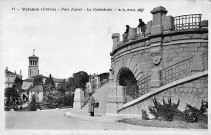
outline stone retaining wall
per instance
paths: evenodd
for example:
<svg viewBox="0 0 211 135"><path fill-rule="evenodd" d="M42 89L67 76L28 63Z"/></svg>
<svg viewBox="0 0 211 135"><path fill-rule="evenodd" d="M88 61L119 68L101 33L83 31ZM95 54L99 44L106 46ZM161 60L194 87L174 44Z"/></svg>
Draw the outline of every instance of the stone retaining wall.
<svg viewBox="0 0 211 135"><path fill-rule="evenodd" d="M142 109L147 111L149 114L148 106L154 106L152 99L155 97L162 105L163 103L163 101L161 100L165 99L165 101L171 97L173 103L177 103L178 99L180 99L180 103L178 109L180 109L182 112L185 108L187 103L198 108L200 108L202 100L207 101L208 101L208 75L201 77L185 83L169 88L155 95L153 95L144 100L141 101L126 108L119 111L119 114L140 114L141 116Z"/></svg>

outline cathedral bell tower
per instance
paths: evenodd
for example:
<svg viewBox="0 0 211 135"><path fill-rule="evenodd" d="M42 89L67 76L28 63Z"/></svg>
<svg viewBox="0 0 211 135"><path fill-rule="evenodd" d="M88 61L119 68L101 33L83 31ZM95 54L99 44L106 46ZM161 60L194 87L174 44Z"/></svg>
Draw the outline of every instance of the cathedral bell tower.
<svg viewBox="0 0 211 135"><path fill-rule="evenodd" d="M29 59L28 74L28 78L32 78L34 76L39 75L39 70L38 66L39 62L39 57L35 56L35 48L33 51L33 56L30 56L28 57Z"/></svg>

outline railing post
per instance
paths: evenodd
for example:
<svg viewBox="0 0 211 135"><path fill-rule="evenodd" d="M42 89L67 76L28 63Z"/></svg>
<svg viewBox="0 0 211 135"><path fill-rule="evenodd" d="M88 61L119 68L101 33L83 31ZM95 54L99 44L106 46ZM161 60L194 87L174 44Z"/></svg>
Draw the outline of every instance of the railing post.
<svg viewBox="0 0 211 135"><path fill-rule="evenodd" d="M157 88L161 86L161 81L160 77L161 79L160 74L160 70L157 68L152 68L151 71L152 74L151 75L150 87L153 88Z"/></svg>
<svg viewBox="0 0 211 135"><path fill-rule="evenodd" d="M155 8L150 12L153 14L153 17L151 30L151 34L158 34L162 33L163 30L162 25L162 18L164 15L165 17L168 11L164 8L165 7L160 6Z"/></svg>
<svg viewBox="0 0 211 135"><path fill-rule="evenodd" d="M112 48L113 52L117 47L117 45L120 39L120 33L114 33L112 34L113 44L113 50Z"/></svg>

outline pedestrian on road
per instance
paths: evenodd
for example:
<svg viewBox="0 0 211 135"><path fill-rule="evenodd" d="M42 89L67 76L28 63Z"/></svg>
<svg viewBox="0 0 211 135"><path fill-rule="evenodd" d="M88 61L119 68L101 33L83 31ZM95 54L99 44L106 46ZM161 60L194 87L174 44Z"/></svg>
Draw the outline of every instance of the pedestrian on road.
<svg viewBox="0 0 211 135"><path fill-rule="evenodd" d="M88 99L89 106L89 110L90 116L94 116L94 106L95 100L93 96L92 97L92 93L89 93L89 101Z"/></svg>

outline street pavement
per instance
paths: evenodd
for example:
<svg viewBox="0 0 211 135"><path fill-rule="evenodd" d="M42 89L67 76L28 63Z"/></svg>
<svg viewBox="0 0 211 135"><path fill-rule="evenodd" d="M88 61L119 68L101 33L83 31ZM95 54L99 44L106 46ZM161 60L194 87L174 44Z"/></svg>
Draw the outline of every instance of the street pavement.
<svg viewBox="0 0 211 135"><path fill-rule="evenodd" d="M24 131L26 134L25 130L33 131L36 130L43 131L50 130L54 131L75 130L82 131L82 132L87 130L92 131L90 130L97 131L116 131L118 130L122 132L123 131L135 131L139 130L139 134L142 129L141 133L152 131L156 131L157 134L161 133L162 135L163 131L167 131L171 133L175 133L178 132L178 129L162 128L150 127L146 127L116 122L106 122L83 120L75 118L69 118L65 116L66 112L69 112L69 110L62 110L58 111L54 110L55 111L26 111L22 112L16 111L13 112L9 111L5 111L5 127L4 132L6 133L10 132L13 133L13 131ZM204 130L188 130L193 132L198 131L204 132ZM186 129L179 129L179 132L186 131ZM128 132L123 132L126 133Z"/></svg>

